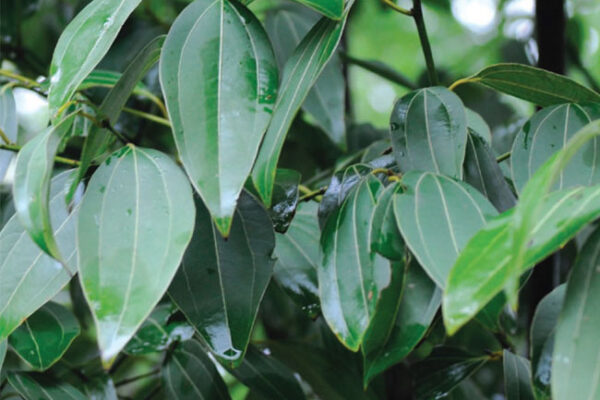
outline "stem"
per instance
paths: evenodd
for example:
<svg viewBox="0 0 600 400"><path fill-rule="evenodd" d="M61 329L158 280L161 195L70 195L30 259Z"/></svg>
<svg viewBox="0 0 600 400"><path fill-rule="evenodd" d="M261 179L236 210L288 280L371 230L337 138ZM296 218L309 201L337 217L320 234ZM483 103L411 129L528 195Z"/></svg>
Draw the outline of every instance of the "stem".
<svg viewBox="0 0 600 400"><path fill-rule="evenodd" d="M12 144L11 140L8 138L4 131L0 128L0 137L4 142L4 143L8 145Z"/></svg>
<svg viewBox="0 0 600 400"><path fill-rule="evenodd" d="M171 127L169 120L157 116L152 114L133 109L132 108L124 107L123 110L124 111L130 114L146 119L165 126Z"/></svg>
<svg viewBox="0 0 600 400"><path fill-rule="evenodd" d="M155 375L158 373L160 373L160 369L156 369L149 372L136 376L129 378L124 379L115 383L115 387L123 386L136 381L139 380Z"/></svg>
<svg viewBox="0 0 600 400"><path fill-rule="evenodd" d="M511 153L510 151L503 154L502 154L496 158L496 160L499 164L500 163L506 160L511 157Z"/></svg>
<svg viewBox="0 0 600 400"><path fill-rule="evenodd" d="M308 201L320 195L324 194L327 189L327 186L326 186L305 194L298 199L299 202Z"/></svg>
<svg viewBox="0 0 600 400"><path fill-rule="evenodd" d="M63 157L59 156L57 156L53 159L58 163L60 163L65 165L72 166L74 167L79 166L80 162L77 160ZM15 152L19 152L20 151L22 147L17 145L9 144L0 144L0 150L6 150Z"/></svg>
<svg viewBox="0 0 600 400"><path fill-rule="evenodd" d="M0 69L0 75L9 78L14 79L21 82L25 84L29 87L40 87L39 83L33 80L5 69Z"/></svg>
<svg viewBox="0 0 600 400"><path fill-rule="evenodd" d="M397 5L391 0L382 0L382 2L394 10L400 13L408 16L412 16L413 12Z"/></svg>
<svg viewBox="0 0 600 400"><path fill-rule="evenodd" d="M437 73L434 62L428 37L422 12L421 0L413 0L413 8L411 13L415 21L417 28L427 68L430 83L433 87L439 84Z"/></svg>
<svg viewBox="0 0 600 400"><path fill-rule="evenodd" d="M467 83L474 82L476 82L480 80L479 78L467 77L468 78L463 78L459 79L453 83L449 86L449 90L453 90L460 85Z"/></svg>
<svg viewBox="0 0 600 400"><path fill-rule="evenodd" d="M409 89L416 89L417 85L410 81L407 77L388 66L380 62L367 60L362 60L351 56L344 52L340 52L341 59L349 64L358 66L379 76Z"/></svg>

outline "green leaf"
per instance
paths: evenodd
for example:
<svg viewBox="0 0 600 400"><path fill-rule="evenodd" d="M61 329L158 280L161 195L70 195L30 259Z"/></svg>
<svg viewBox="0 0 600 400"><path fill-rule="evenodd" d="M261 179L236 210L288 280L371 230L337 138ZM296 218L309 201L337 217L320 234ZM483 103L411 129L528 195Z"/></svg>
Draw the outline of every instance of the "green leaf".
<svg viewBox="0 0 600 400"><path fill-rule="evenodd" d="M191 189L185 175L169 157L155 150L142 148L129 145L111 155L94 173L82 201L77 228L80 282L96 323L99 345L103 362L108 365L131 338L164 294L179 265L184 252L192 236L195 213Z"/></svg>
<svg viewBox="0 0 600 400"><path fill-rule="evenodd" d="M511 155L511 168L512 178L517 190L521 191L532 175L558 150L564 147L572 136L591 121L600 118L600 104L579 105L575 104L564 104L546 108L539 111L523 126L514 140ZM600 151L600 139L593 139L581 148L568 164L560 173L556 187L558 189L564 189L582 185L592 185L600 183L600 157L595 157Z"/></svg>
<svg viewBox="0 0 600 400"><path fill-rule="evenodd" d="M11 142L17 142L18 127L17 122L17 115L15 101L12 90L10 86L3 86L0 90L0 128ZM6 150L0 150L0 180L3 180L10 162L14 156L13 152Z"/></svg>
<svg viewBox="0 0 600 400"><path fill-rule="evenodd" d="M1 372L4 361L7 351L7 339L0 341L0 372Z"/></svg>
<svg viewBox="0 0 600 400"><path fill-rule="evenodd" d="M344 0L294 0L309 7L317 11L325 16L329 18L338 20L342 18L344 9Z"/></svg>
<svg viewBox="0 0 600 400"><path fill-rule="evenodd" d="M298 187L300 183L301 177L300 173L294 170L286 169L278 169L275 182L272 205L269 211L274 227L277 232L284 233L288 228L294 216L298 202Z"/></svg>
<svg viewBox="0 0 600 400"><path fill-rule="evenodd" d="M113 381L107 373L103 372L104 373L97 374L84 384L85 393L90 400L118 400L118 397L115 385Z"/></svg>
<svg viewBox="0 0 600 400"><path fill-rule="evenodd" d="M516 355L505 349L503 352L503 365L504 379L505 395L507 400L534 400L534 398L530 376L530 364L528 360L520 356Z"/></svg>
<svg viewBox="0 0 600 400"><path fill-rule="evenodd" d="M169 398L181 400L190 400L203 399L210 400L217 399L226 400L231 399L225 385L213 363L204 351L201 345L196 340L190 340L178 344L173 351L167 358L165 365L162 369L162 375L163 385L167 393Z"/></svg>
<svg viewBox="0 0 600 400"><path fill-rule="evenodd" d="M59 360L66 351L72 342L80 334L80 326L74 314L62 305L53 302L49 302L24 321L22 325L9 336L9 344L22 359L36 370L42 371L47 369Z"/></svg>
<svg viewBox="0 0 600 400"><path fill-rule="evenodd" d="M99 108L98 111L102 118L106 118L111 125L114 125L118 120L120 114L131 94L139 84L139 82L147 72L158 60L160 56L161 49L165 40L165 36L161 35L152 40L138 52L129 64L119 79L108 93ZM94 125L91 129L85 142L81 154L81 162L66 199L69 203L77 185L85 175L92 162L92 160L106 151L109 145L115 138L107 129Z"/></svg>
<svg viewBox="0 0 600 400"><path fill-rule="evenodd" d="M54 237L49 208L50 184L54 162L54 158L62 141L68 133L76 114L72 114L54 126L51 126L31 140L19 151L16 163L13 190L15 209L21 223L32 239L44 252L62 263L65 263Z"/></svg>
<svg viewBox="0 0 600 400"><path fill-rule="evenodd" d="M459 256L449 275L443 302L444 321L448 332L452 334L468 321L496 295L502 291L510 277L510 266L512 251L511 235L513 210L509 210L491 221L471 239ZM541 216L529 234L528 247L524 265L517 270L517 277L558 249L569 240L584 226L600 216L600 187L581 188L558 191L541 198L538 211Z"/></svg>
<svg viewBox="0 0 600 400"><path fill-rule="evenodd" d="M0 302L0 341L5 339L28 317L58 293L69 281L76 270L75 222L79 207L75 207L70 215L64 202L64 190L71 171L66 171L52 179L49 207L52 224L56 228L54 232L58 246L65 258L66 267L45 254L31 239L20 223L16 215L9 220L0 233Z"/></svg>
<svg viewBox="0 0 600 400"><path fill-rule="evenodd" d="M544 107L551 105L568 102L578 103L587 102L600 102L600 94L599 94L564 76L538 68L521 64L503 63L487 67L471 77L467 78L462 82L476 82L496 90L522 99Z"/></svg>
<svg viewBox="0 0 600 400"><path fill-rule="evenodd" d="M274 278L290 296L293 300L301 306L309 315L314 316L318 313L320 306L317 277L317 266L319 262L319 244L320 230L318 225L317 214L318 204L313 202L299 204L296 214L285 234L276 233L276 245L274 254L277 259L274 266Z"/></svg>
<svg viewBox="0 0 600 400"><path fill-rule="evenodd" d="M271 203L277 164L285 138L295 116L324 67L331 57L339 42L345 25L346 18L339 22L333 21L323 17L309 32L303 39L285 65L278 98L274 108L272 118L260 148L252 173L253 182L264 203L269 207Z"/></svg>
<svg viewBox="0 0 600 400"><path fill-rule="evenodd" d="M346 149L345 126L345 85L341 62L337 55L333 55L310 90L302 106L303 111L310 115L311 121L317 124L328 136L332 141L342 149ZM318 19L316 14L308 12L302 6L294 7L289 6L278 8L268 13L265 22L265 27L273 46L281 70L301 41ZM340 1L340 5L344 2Z"/></svg>
<svg viewBox="0 0 600 400"><path fill-rule="evenodd" d="M600 343L597 338L600 324L600 273L599 269L600 261L600 228L596 230L587 240L581 251L569 277L563 306L559 316L555 335L554 352L552 362L552 397L557 400L576 399L596 399L600 397L600 386L597 381L600 374Z"/></svg>
<svg viewBox="0 0 600 400"><path fill-rule="evenodd" d="M415 364L411 367L414 378L414 384L417 399L438 399L443 397L462 381L467 378L480 368L489 359L484 356L474 356L458 348L446 347L441 347L435 349L426 359Z"/></svg>
<svg viewBox="0 0 600 400"><path fill-rule="evenodd" d="M221 234L227 237L238 198L257 155L262 138L271 116L276 99L278 76L276 61L266 33L254 15L241 4L224 0L196 0L182 11L170 29L161 57L160 66L160 79L173 127L173 133L179 154L190 180L208 208Z"/></svg>
<svg viewBox="0 0 600 400"><path fill-rule="evenodd" d="M87 5L69 24L62 33L55 48L50 69L50 85L48 97L51 113L54 117L60 107L69 100L78 87L101 60L110 48L125 21L142 0L94 0Z"/></svg>
<svg viewBox="0 0 600 400"><path fill-rule="evenodd" d="M376 252L391 260L402 260L405 256L405 246L399 229L396 220L394 212L393 199L396 194L402 192L402 185L398 183L392 183L380 193L374 213L371 232L371 249Z"/></svg>
<svg viewBox="0 0 600 400"><path fill-rule="evenodd" d="M194 235L183 260L182 264L169 289L169 295L206 342L212 352L225 364L236 366L240 364L248 344L259 306L271 276L274 261L271 256L275 246L275 238L271 222L266 211L252 195L243 192L238 204L229 238L225 239L220 235L212 222L208 211L201 201L196 201L197 209Z"/></svg>
<svg viewBox="0 0 600 400"><path fill-rule="evenodd" d="M182 341L190 339L194 333L194 328L184 322L177 321L169 322L170 317L175 313L176 309L171 303L165 303L157 306L140 327L135 335L127 344L124 349L125 353L132 355L146 354L158 352L165 350L175 341Z"/></svg>
<svg viewBox="0 0 600 400"><path fill-rule="evenodd" d="M402 182L406 189L404 193L397 195L394 200L396 219L406 244L428 274L440 288L444 288L449 273L456 259L471 237L483 227L489 219L498 214L493 206L478 192L465 183L456 181L451 178L431 173L408 172L403 178Z"/></svg>
<svg viewBox="0 0 600 400"><path fill-rule="evenodd" d="M502 212L511 208L516 204L516 199L502 172L490 147L481 137L471 132L468 136L467 147L464 165L464 180L484 194L497 209Z"/></svg>
<svg viewBox="0 0 600 400"><path fill-rule="evenodd" d="M441 291L414 260L408 265L404 285L394 324L386 341L380 342L379 346L363 347L364 361L364 379L369 380L373 378L404 359L416 346L421 340L427 331L441 303Z"/></svg>
<svg viewBox="0 0 600 400"><path fill-rule="evenodd" d="M481 115L474 111L469 108L465 108L466 112L467 124L468 129L473 132L483 140L490 147L492 143L492 136L491 129Z"/></svg>
<svg viewBox="0 0 600 400"><path fill-rule="evenodd" d="M69 399L78 400L86 400L87 398L84 394L73 386L63 381L49 378L40 374L32 373L20 372L18 373L10 373L7 375L9 384L21 395L26 399L61 400Z"/></svg>
<svg viewBox="0 0 600 400"><path fill-rule="evenodd" d="M290 370L281 362L269 355L269 352L264 353L252 346L250 346L241 365L234 369L230 369L230 373L251 390L259 398L267 400L302 400L306 398L302 389L298 381Z"/></svg>
<svg viewBox="0 0 600 400"><path fill-rule="evenodd" d="M392 144L395 158L402 172L414 170L429 171L459 179L462 178L462 167L465 154L467 138L467 124L466 111L460 98L454 93L443 87L432 87L414 91L400 98L395 104L390 121Z"/></svg>
<svg viewBox="0 0 600 400"><path fill-rule="evenodd" d="M78 87L80 91L92 88L99 87L113 88L122 77L123 73L108 70L96 69L89 74ZM137 82L132 91L133 94L149 98L155 97L154 95L143 82ZM163 40L164 42L164 35Z"/></svg>
<svg viewBox="0 0 600 400"><path fill-rule="evenodd" d="M532 370L531 374L535 393L537 399L551 399L551 388L552 356L554 348L554 339L557 321L563 304L566 289L566 285L562 284L556 288L542 299L537 306L531 325L530 340L530 354Z"/></svg>
<svg viewBox="0 0 600 400"><path fill-rule="evenodd" d="M321 262L317 268L322 311L326 321L339 340L352 351L357 351L374 312L382 290L391 283L391 269L388 261L370 250L370 229L378 195L383 189L381 182L371 175L367 175L352 191L344 201L339 209L329 217L322 232L320 244L322 256Z"/></svg>

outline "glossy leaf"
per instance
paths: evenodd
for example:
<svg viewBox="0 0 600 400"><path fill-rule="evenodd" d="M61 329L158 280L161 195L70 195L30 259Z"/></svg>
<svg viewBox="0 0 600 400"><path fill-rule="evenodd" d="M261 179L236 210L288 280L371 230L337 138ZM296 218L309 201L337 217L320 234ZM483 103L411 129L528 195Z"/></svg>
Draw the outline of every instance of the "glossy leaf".
<svg viewBox="0 0 600 400"><path fill-rule="evenodd" d="M404 285L394 324L386 341L380 342L379 346L373 346L363 349L364 359L364 379L368 381L404 359L419 343L427 331L441 303L441 291L416 262L412 261L408 267L404 281Z"/></svg>
<svg viewBox="0 0 600 400"><path fill-rule="evenodd" d="M273 262L272 255L275 245L275 238L271 222L266 211L251 194L243 192L238 204L229 238L225 239L219 234L212 222L206 207L198 200L194 235L183 260L182 264L169 289L169 294L179 308L200 334L211 350L223 363L235 366L239 365L247 347L259 306L272 274Z"/></svg>
<svg viewBox="0 0 600 400"><path fill-rule="evenodd" d="M467 121L467 125L468 129L484 140L487 145L491 147L492 140L492 136L491 129L481 115L474 111L469 108L465 108L466 112Z"/></svg>
<svg viewBox="0 0 600 400"><path fill-rule="evenodd" d="M201 345L196 340L190 340L178 344L173 351L168 357L165 365L162 370L162 375L163 385L167 393L169 398L181 400L191 400L202 399L211 400L215 399L226 400L231 399L225 385L213 363L204 351Z"/></svg>
<svg viewBox="0 0 600 400"><path fill-rule="evenodd" d="M429 171L459 179L462 177L462 166L465 155L467 136L467 123L466 112L462 102L457 95L443 87L432 87L414 91L404 96L396 102L390 120L390 125L393 151L398 165L402 172L414 170Z"/></svg>
<svg viewBox="0 0 600 400"><path fill-rule="evenodd" d="M329 18L340 20L343 15L344 2L343 0L294 0L300 3L312 8L325 16Z"/></svg>
<svg viewBox="0 0 600 400"><path fill-rule="evenodd" d="M273 222L274 227L277 232L284 233L288 228L295 213L298 202L298 185L300 184L301 176L297 171L286 169L278 169L274 187L273 202L269 212Z"/></svg>
<svg viewBox="0 0 600 400"><path fill-rule="evenodd" d="M102 59L111 46L125 21L142 0L94 0L79 12L62 33L55 48L50 69L50 85L48 97L51 115L55 114L62 105L68 101L86 77Z"/></svg>
<svg viewBox="0 0 600 400"><path fill-rule="evenodd" d="M503 363L504 379L505 395L507 400L534 400L530 376L530 361L520 356L516 355L505 349L503 352Z"/></svg>
<svg viewBox="0 0 600 400"><path fill-rule="evenodd" d="M83 393L68 383L46 377L42 375L33 373L20 372L18 373L10 373L7 375L9 384L21 395L26 399L61 400L69 399L78 400L86 400L87 398Z"/></svg>
<svg viewBox="0 0 600 400"><path fill-rule="evenodd" d="M600 94L593 91L566 77L546 70L521 64L504 63L489 66L466 80L470 82L476 82L501 92L523 99L541 106L546 106L568 102L578 103L587 102L600 102Z"/></svg>
<svg viewBox="0 0 600 400"><path fill-rule="evenodd" d="M376 252L391 260L402 260L405 256L405 246L399 229L396 220L394 212L393 199L396 193L402 193L402 185L398 183L392 183L380 193L374 214L371 231L371 249Z"/></svg>
<svg viewBox="0 0 600 400"><path fill-rule="evenodd" d="M10 335L9 342L11 346L19 356L36 370L46 370L60 359L80 332L80 326L74 314L62 305L53 302L49 302L24 321L22 325Z"/></svg>
<svg viewBox="0 0 600 400"><path fill-rule="evenodd" d="M265 130L274 111L278 79L277 66L268 38L260 23L252 13L239 3L222 0L196 0L181 12L170 29L161 57L160 66L160 81L173 127L173 133L180 157L193 185L204 201L221 233L227 237L238 198L254 162Z"/></svg>
<svg viewBox="0 0 600 400"><path fill-rule="evenodd" d="M600 104L581 105L573 104L564 104L546 108L537 112L521 129L514 140L511 155L511 170L513 181L520 192L529 179L542 164L546 161L558 150L564 147L572 136L591 121L600 118ZM600 183L600 139L594 139L583 146L560 173L556 188L564 189L582 185L592 185Z"/></svg>
<svg viewBox="0 0 600 400"><path fill-rule="evenodd" d="M598 340L598 331L600 324L600 315L598 311L600 307L600 230L596 230L587 240L581 251L569 277L563 306L559 316L555 335L554 352L552 362L552 398L558 400L565 400L578 398L585 399L596 399L600 397L600 387L599 383L600 369L600 344Z"/></svg>
<svg viewBox="0 0 600 400"><path fill-rule="evenodd" d="M64 201L64 191L70 172L66 171L58 175L52 180L49 207L52 224L56 228L54 232L58 246L65 258L66 266L62 266L59 262L46 255L30 238L22 226L16 215L9 220L0 233L0 302L0 341L5 339L28 317L58 293L69 281L71 277L68 271L73 275L76 271L75 221L79 207L77 207L69 214Z"/></svg>
<svg viewBox="0 0 600 400"><path fill-rule="evenodd" d="M381 182L369 174L356 186L344 201L339 209L329 217L322 232L320 244L322 256L321 262L317 267L321 305L324 317L331 329L345 346L354 351L358 350L383 289L389 285L391 280L391 273L388 261L370 250L370 228L378 195L383 189Z"/></svg>
<svg viewBox="0 0 600 400"><path fill-rule="evenodd" d="M317 276L317 266L319 262L319 242L320 232L317 217L318 204L314 202L308 202L299 204L296 214L286 234L276 234L276 245L274 253L277 260L274 266L274 278L284 289L309 315L315 315L319 308L319 298Z"/></svg>
<svg viewBox="0 0 600 400"><path fill-rule="evenodd" d="M157 151L128 145L109 157L94 173L82 201L77 229L80 283L95 320L102 359L105 364L109 364L135 333L165 292L178 267L184 252L192 236L194 220L194 208L192 192L184 174L170 158Z"/></svg>
<svg viewBox="0 0 600 400"><path fill-rule="evenodd" d="M323 17L309 32L303 39L285 65L278 98L274 108L272 117L258 154L252 173L253 182L264 203L269 207L271 203L277 164L285 138L295 116L315 82L338 45L345 23L345 18L339 22L333 21Z"/></svg>
<svg viewBox="0 0 600 400"><path fill-rule="evenodd" d="M14 96L12 90L9 86L0 87L0 127L8 139L13 142L17 142L18 127L17 122L17 114ZM0 181L4 178L9 164L15 154L7 150L0 150Z"/></svg>
<svg viewBox="0 0 600 400"><path fill-rule="evenodd" d="M513 207L516 203L516 199L502 172L490 147L485 141L476 134L470 133L468 136L467 148L464 165L464 180L477 189L501 212L505 211Z"/></svg>
<svg viewBox="0 0 600 400"><path fill-rule="evenodd" d="M63 255L61 255L53 233L49 208L50 184L54 162L54 158L62 141L68 133L76 114L72 114L54 126L51 126L31 140L19 151L16 162L13 194L16 212L22 225L33 240L44 252L62 263L64 262Z"/></svg>
<svg viewBox="0 0 600 400"><path fill-rule="evenodd" d="M551 387L552 358L554 347L554 339L557 321L563 304L566 289L566 285L564 284L559 286L541 300L536 309L531 325L530 339L531 377L533 382L535 394L537 399L550 399L551 395Z"/></svg>
<svg viewBox="0 0 600 400"><path fill-rule="evenodd" d="M428 172L424 173L412 172L404 176L402 182L406 188L405 192L396 196L394 200L396 218L406 244L428 274L441 289L445 286L448 274L459 254L473 235L483 227L489 219L498 214L493 206L478 192L465 183L456 181L450 178Z"/></svg>
<svg viewBox="0 0 600 400"><path fill-rule="evenodd" d="M246 386L259 398L267 400L302 400L306 398L302 389L298 381L294 376L292 371L287 368L284 364L268 354L264 353L252 346L250 346L241 365L235 369L231 369L230 373Z"/></svg>

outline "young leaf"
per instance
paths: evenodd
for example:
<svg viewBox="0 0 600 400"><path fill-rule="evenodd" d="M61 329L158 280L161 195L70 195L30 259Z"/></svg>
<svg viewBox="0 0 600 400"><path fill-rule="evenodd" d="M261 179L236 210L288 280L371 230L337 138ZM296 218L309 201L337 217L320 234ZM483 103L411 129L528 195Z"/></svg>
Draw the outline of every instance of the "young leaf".
<svg viewBox="0 0 600 400"><path fill-rule="evenodd" d="M381 291L391 283L391 272L389 262L379 255L370 250L371 225L377 197L382 189L381 181L369 174L356 186L344 201L339 209L329 217L322 232L320 244L322 256L321 262L317 268L322 311L326 321L341 342L352 351L357 351L380 298Z"/></svg>
<svg viewBox="0 0 600 400"><path fill-rule="evenodd" d="M12 90L9 86L0 87L0 128L11 142L16 142L18 133L17 116L15 101ZM15 154L7 150L0 150L0 180L4 178L9 164Z"/></svg>
<svg viewBox="0 0 600 400"><path fill-rule="evenodd" d="M530 376L530 364L528 360L520 356L516 355L505 349L503 352L503 365L504 379L505 395L507 400L534 400Z"/></svg>
<svg viewBox="0 0 600 400"><path fill-rule="evenodd" d="M54 163L54 158L62 141L68 133L76 114L72 114L57 124L48 128L26 144L18 153L15 170L15 175L13 187L13 194L16 212L23 226L33 240L44 252L64 264L64 260L59 250L53 232L49 209L50 182Z"/></svg>
<svg viewBox="0 0 600 400"><path fill-rule="evenodd" d="M56 117L56 113L61 106L68 101L81 83L102 59L109 49L127 18L142 0L94 0L87 5L69 24L62 33L55 48L50 69L50 85L48 99L51 115Z"/></svg>
<svg viewBox="0 0 600 400"><path fill-rule="evenodd" d="M266 211L252 195L243 192L238 204L229 238L225 239L218 233L205 206L197 199L197 210L194 235L192 241L185 254L182 264L169 289L169 295L206 342L210 349L223 363L235 366L240 364L248 344L259 306L271 276L274 261L271 257L275 244L275 237L270 219Z"/></svg>
<svg viewBox="0 0 600 400"><path fill-rule="evenodd" d="M546 106L568 102L577 103L600 101L600 94L593 91L566 77L546 70L521 64L503 63L487 67L471 77L465 79L466 82L476 82L496 90L525 100L541 106Z"/></svg>
<svg viewBox="0 0 600 400"><path fill-rule="evenodd" d="M462 102L457 95L443 87L430 87L411 92L397 101L391 116L390 125L393 150L398 165L403 172L414 170L429 171L459 179L462 178L462 166L465 155L467 136L467 125L466 112Z"/></svg>
<svg viewBox="0 0 600 400"><path fill-rule="evenodd" d="M575 104L563 104L546 108L539 111L523 126L514 140L511 155L511 174L517 190L521 191L531 176L558 150L564 147L572 136L591 121L600 118L600 104L579 105ZM560 173L556 188L564 189L582 185L592 185L600 183L600 139L595 138L583 146Z"/></svg>
<svg viewBox="0 0 600 400"><path fill-rule="evenodd" d="M252 173L253 182L264 203L269 206L271 202L277 164L286 135L296 114L303 103L309 91L317 79L339 43L345 24L346 18L339 22L333 21L323 17L303 39L285 65L283 76L278 98L274 108L272 118L259 151Z"/></svg>
<svg viewBox="0 0 600 400"><path fill-rule="evenodd" d="M59 249L64 256L65 266L44 253L30 238L27 232L23 228L16 215L9 220L0 233L0 302L0 341L5 339L28 317L59 292L69 281L71 277L76 271L75 223L79 206L69 213L64 202L64 190L71 171L67 171L58 175L52 180L49 207L52 225L56 228L54 232Z"/></svg>
<svg viewBox="0 0 600 400"><path fill-rule="evenodd" d="M257 18L241 4L224 0L194 0L178 17L170 29L160 60L160 80L172 123L175 142L187 174L209 210L221 234L227 237L238 198L254 162L265 130L269 122L276 99L278 79L277 65L267 36Z"/></svg>
<svg viewBox="0 0 600 400"><path fill-rule="evenodd" d="M329 18L338 20L342 18L344 5L344 0L294 0L305 5L317 11L325 16Z"/></svg>
<svg viewBox="0 0 600 400"><path fill-rule="evenodd" d="M82 201L77 227L79 276L84 293L95 320L102 360L108 366L131 338L164 294L179 265L184 252L192 236L195 213L191 189L185 175L169 157L155 150L141 148L130 145L114 153L95 171Z"/></svg>
<svg viewBox="0 0 600 400"><path fill-rule="evenodd" d="M52 379L40 374L23 372L7 374L8 381L15 390L26 399L62 400L68 399L79 400L86 400L87 398L83 393L70 384L60 380Z"/></svg>
<svg viewBox="0 0 600 400"><path fill-rule="evenodd" d="M269 211L275 230L280 233L285 233L294 217L299 198L298 187L300 183L301 177L300 173L294 170L286 169L278 169L274 187L273 202Z"/></svg>
<svg viewBox="0 0 600 400"><path fill-rule="evenodd" d="M169 398L184 400L192 400L201 399L212 400L216 399L223 400L229 400L230 397L226 386L213 363L204 351L201 345L196 340L190 340L178 344L173 351L168 357L162 371L162 378L164 386Z"/></svg>
<svg viewBox="0 0 600 400"><path fill-rule="evenodd" d="M80 326L74 314L59 303L49 302L24 321L22 325L10 335L9 340L10 345L21 358L34 369L42 371L47 369L59 360L80 332Z"/></svg>
<svg viewBox="0 0 600 400"><path fill-rule="evenodd" d="M554 351L552 362L552 397L557 400L570 399L596 399L600 397L600 387L599 383L600 371L600 344L598 340L598 333L600 325L600 315L598 311L600 307L600 228L587 239L568 279L564 303L558 319L555 336Z"/></svg>
<svg viewBox="0 0 600 400"><path fill-rule="evenodd" d="M484 226L489 219L498 214L493 206L478 192L466 184L447 177L427 172L423 173L409 172L403 178L402 183L407 188L405 192L395 196L394 203L396 218L406 244L429 275L441 289L445 286L448 274L460 252L475 233Z"/></svg>

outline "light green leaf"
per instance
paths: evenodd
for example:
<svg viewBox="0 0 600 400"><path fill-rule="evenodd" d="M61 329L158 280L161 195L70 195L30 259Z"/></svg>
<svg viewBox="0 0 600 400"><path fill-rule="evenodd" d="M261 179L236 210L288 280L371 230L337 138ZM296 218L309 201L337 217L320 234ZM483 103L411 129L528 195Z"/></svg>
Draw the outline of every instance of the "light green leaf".
<svg viewBox="0 0 600 400"><path fill-rule="evenodd" d="M329 18L338 20L342 18L344 9L344 0L294 0L309 7L317 11L325 16Z"/></svg>
<svg viewBox="0 0 600 400"><path fill-rule="evenodd" d="M9 384L21 395L26 399L61 400L69 399L78 400L87 400L87 397L80 391L73 386L63 381L52 379L40 374L32 373L20 372L18 373L10 373L7 375Z"/></svg>
<svg viewBox="0 0 600 400"><path fill-rule="evenodd" d="M257 155L262 138L271 116L276 99L278 76L277 65L267 36L261 24L252 13L239 3L222 0L196 0L181 12L169 31L160 60L160 81L173 127L173 133L179 154L191 182L204 201L222 235L227 237L238 198Z"/></svg>
<svg viewBox="0 0 600 400"><path fill-rule="evenodd" d="M4 360L6 355L7 349L7 340L5 339L1 341L0 342L0 372L1 372Z"/></svg>
<svg viewBox="0 0 600 400"><path fill-rule="evenodd" d="M36 370L46 370L60 359L80 332L80 326L74 314L62 305L53 302L49 302L24 321L25 322L9 336L9 344L22 359Z"/></svg>
<svg viewBox="0 0 600 400"><path fill-rule="evenodd" d="M219 234L211 220L209 212L200 200L196 201L197 208L195 232L191 243L186 252L181 266L169 289L170 296L189 321L195 327L209 347L222 363L236 366L240 364L248 344L259 306L272 274L273 262L272 255L275 245L275 237L270 219L266 211L252 195L244 191L239 199L229 239L225 239Z"/></svg>
<svg viewBox="0 0 600 400"><path fill-rule="evenodd" d="M530 361L520 356L516 355L505 349L503 352L503 365L504 379L505 395L507 400L534 400L534 398L530 376Z"/></svg>
<svg viewBox="0 0 600 400"><path fill-rule="evenodd" d="M18 142L17 141L18 128L17 121L17 114L14 96L11 87L4 85L0 90L0 127L8 139L14 143ZM0 150L0 181L4 178L8 166L14 155L13 152L6 150Z"/></svg>
<svg viewBox="0 0 600 400"><path fill-rule="evenodd" d="M555 336L554 351L552 362L552 397L556 400L583 399L600 399L600 343L597 339L600 325L600 281L600 230L598 229L587 240L581 251L568 279L564 303L558 319Z"/></svg>
<svg viewBox="0 0 600 400"><path fill-rule="evenodd" d="M108 70L96 69L89 74L78 87L78 90L85 90L98 87L113 88L122 77L123 73ZM141 81L136 83L132 91L133 94L151 99L155 97L155 96L145 84Z"/></svg>
<svg viewBox="0 0 600 400"><path fill-rule="evenodd" d="M75 207L70 215L64 202L64 189L71 171L66 171L52 179L49 207L52 224L55 228L54 234L59 248L65 259L66 267L44 253L31 239L20 223L16 215L9 220L0 233L0 301L0 341L5 339L28 317L59 292L70 280L70 275L76 272L75 222L79 207Z"/></svg>
<svg viewBox="0 0 600 400"><path fill-rule="evenodd" d="M396 102L390 121L392 144L395 158L401 171L405 172L413 170L429 171L459 179L462 178L462 167L465 154L467 138L467 121L465 108L460 98L454 93L443 87L432 87L414 91L404 96Z"/></svg>
<svg viewBox="0 0 600 400"><path fill-rule="evenodd" d="M546 108L539 111L523 126L514 140L511 155L511 168L512 178L517 190L521 191L532 175L557 151L565 146L570 138L578 131L590 122L600 118L600 104L579 105L575 104L563 104ZM559 175L556 189L564 189L582 185L592 185L600 183L600 139L593 139L581 148Z"/></svg>
<svg viewBox="0 0 600 400"><path fill-rule="evenodd" d="M252 173L253 182L264 203L269 206L271 202L277 164L285 138L295 116L318 77L336 49L342 34L346 19L336 22L323 17L309 32L303 39L285 65L279 94L270 123L260 148Z"/></svg>
<svg viewBox="0 0 600 400"><path fill-rule="evenodd" d="M482 138L489 147L492 143L492 136L491 129L481 115L474 111L469 108L465 108L466 112L467 121L467 125L468 129L472 131L481 138Z"/></svg>
<svg viewBox="0 0 600 400"><path fill-rule="evenodd" d="M115 385L109 374L105 372L103 373L97 374L86 382L85 381L84 387L85 393L89 400L118 400L118 397Z"/></svg>
<svg viewBox="0 0 600 400"><path fill-rule="evenodd" d="M589 102L600 102L600 94L599 94L562 75L538 68L521 64L503 63L487 67L471 77L467 78L462 82L476 82L496 90L525 100L541 106L546 106L568 102L578 103Z"/></svg>
<svg viewBox="0 0 600 400"><path fill-rule="evenodd" d="M424 269L440 288L444 288L449 273L456 259L471 237L483 227L489 219L498 214L493 206L478 192L467 184L452 179L448 177L431 173L408 172L403 178L402 182L406 189L404 193L396 195L394 201L396 220L406 244Z"/></svg>
<svg viewBox="0 0 600 400"><path fill-rule="evenodd" d="M69 24L62 33L55 48L50 69L50 85L48 99L51 113L54 117L59 108L68 101L86 77L102 59L109 49L127 18L142 0L94 0L87 5Z"/></svg>
<svg viewBox="0 0 600 400"><path fill-rule="evenodd" d="M95 320L102 360L108 365L131 338L164 294L179 265L184 252L192 236L195 213L191 189L185 175L169 157L157 151L128 145L112 155L94 172L81 204L77 229L80 283Z"/></svg>
<svg viewBox="0 0 600 400"><path fill-rule="evenodd" d="M215 399L226 400L231 399L225 385L213 363L204 351L201 345L196 340L190 340L178 344L173 351L167 358L165 365L162 369L162 375L163 385L169 398L181 400L193 400L200 399L211 400Z"/></svg>
<svg viewBox="0 0 600 400"><path fill-rule="evenodd" d="M72 114L54 126L51 126L31 140L19 151L16 163L13 190L13 194L16 212L21 223L32 239L44 252L64 264L64 259L59 250L53 232L49 208L50 184L54 162L54 158L62 141L68 133L76 114Z"/></svg>

